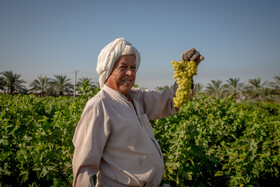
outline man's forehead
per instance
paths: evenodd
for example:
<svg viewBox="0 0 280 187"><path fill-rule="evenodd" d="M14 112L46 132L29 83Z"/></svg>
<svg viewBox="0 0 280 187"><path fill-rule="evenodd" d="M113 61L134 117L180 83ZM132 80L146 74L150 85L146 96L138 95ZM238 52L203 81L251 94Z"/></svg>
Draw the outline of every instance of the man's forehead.
<svg viewBox="0 0 280 187"><path fill-rule="evenodd" d="M122 65L127 65L128 63L129 62L124 61L120 61L119 64ZM131 64L131 65L135 65L136 67L136 63L134 62L132 63ZM129 64L130 64L131 63L129 63Z"/></svg>
<svg viewBox="0 0 280 187"><path fill-rule="evenodd" d="M116 64L124 64L131 63L136 64L136 61L134 56L132 55L129 55L125 56L121 56L116 62Z"/></svg>

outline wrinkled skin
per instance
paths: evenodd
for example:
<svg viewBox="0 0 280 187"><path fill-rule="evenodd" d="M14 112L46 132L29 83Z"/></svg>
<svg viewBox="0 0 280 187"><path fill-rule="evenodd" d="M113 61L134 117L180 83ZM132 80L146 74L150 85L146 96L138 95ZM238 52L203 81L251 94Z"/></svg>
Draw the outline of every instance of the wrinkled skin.
<svg viewBox="0 0 280 187"><path fill-rule="evenodd" d="M136 61L134 56L132 55L125 55L120 57L118 57L120 58L116 61L113 69L112 72L106 81L105 84L109 87L123 94L127 97L128 94L132 88L135 82L136 76Z"/></svg>
<svg viewBox="0 0 280 187"><path fill-rule="evenodd" d="M194 48L192 48L184 52L182 56L182 60L184 61L188 60L187 61L193 60L192 61L196 62L196 65L200 65L199 64L203 59L204 61L204 56L201 56L199 52L195 50L197 49Z"/></svg>

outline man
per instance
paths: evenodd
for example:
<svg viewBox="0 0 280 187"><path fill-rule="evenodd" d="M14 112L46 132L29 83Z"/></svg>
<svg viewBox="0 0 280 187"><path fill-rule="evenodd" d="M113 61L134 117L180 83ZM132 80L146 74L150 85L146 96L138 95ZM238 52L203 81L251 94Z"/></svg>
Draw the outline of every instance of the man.
<svg viewBox="0 0 280 187"><path fill-rule="evenodd" d="M97 182L96 186L158 186L161 182L164 170L164 165L162 153L159 145L154 136L153 130L149 121L166 117L176 113L178 109L173 106L173 100L177 87L176 82L171 90L166 90L159 92L153 92L132 88L135 82L136 74L140 64L140 54L131 44L122 38L118 38L104 47L98 57L97 68L101 90L98 94L88 101L85 107L79 123L76 129L73 141L75 148L73 160L73 171L74 177L73 186L94 186L92 176L97 175ZM184 53L183 58L195 60L198 64L203 58L194 48Z"/></svg>

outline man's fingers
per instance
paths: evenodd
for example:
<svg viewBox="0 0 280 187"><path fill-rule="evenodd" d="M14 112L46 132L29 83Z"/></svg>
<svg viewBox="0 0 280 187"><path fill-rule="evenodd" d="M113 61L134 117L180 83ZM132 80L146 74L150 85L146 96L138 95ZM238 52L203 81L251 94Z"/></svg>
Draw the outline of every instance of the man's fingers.
<svg viewBox="0 0 280 187"><path fill-rule="evenodd" d="M200 54L197 50L192 56L190 59L190 60L195 61L196 61L196 60L200 55Z"/></svg>
<svg viewBox="0 0 280 187"><path fill-rule="evenodd" d="M204 60L204 56L198 56L200 57L195 60L197 66L198 65L199 65L202 60Z"/></svg>
<svg viewBox="0 0 280 187"><path fill-rule="evenodd" d="M195 62L196 62L197 66L203 59L204 61L204 56L201 56L199 52L194 49L196 48L192 48L188 50L183 53L183 57L182 57L183 59L181 60L186 61L191 61L191 60Z"/></svg>
<svg viewBox="0 0 280 187"><path fill-rule="evenodd" d="M184 60L185 60L189 61L193 55L196 51L194 48L192 48L189 50L184 52L183 59Z"/></svg>
<svg viewBox="0 0 280 187"><path fill-rule="evenodd" d="M199 57L200 61L204 60L204 56L201 56Z"/></svg>

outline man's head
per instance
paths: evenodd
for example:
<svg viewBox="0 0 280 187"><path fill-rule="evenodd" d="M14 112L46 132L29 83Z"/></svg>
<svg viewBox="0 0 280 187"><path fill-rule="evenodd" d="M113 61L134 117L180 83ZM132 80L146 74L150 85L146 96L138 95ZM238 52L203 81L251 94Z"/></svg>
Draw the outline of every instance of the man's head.
<svg viewBox="0 0 280 187"><path fill-rule="evenodd" d="M101 89L105 84L108 86L116 90L121 92L125 91L130 90L134 84L137 71L139 67L141 58L139 53L137 49L135 48L128 42L123 38L118 38L104 47L100 53L98 57L97 67L96 69L99 76L99 82ZM120 64L124 64L128 66L128 72L121 71L120 72L118 68ZM134 73L131 72L134 67ZM119 83L126 83L127 84L121 84ZM131 86L129 90L128 88Z"/></svg>
<svg viewBox="0 0 280 187"><path fill-rule="evenodd" d="M129 93L133 86L135 82L136 74L136 67L135 56L133 55L124 55L119 57L114 66L112 72L106 81L105 84L109 87L113 89L118 91L123 94L126 95Z"/></svg>

